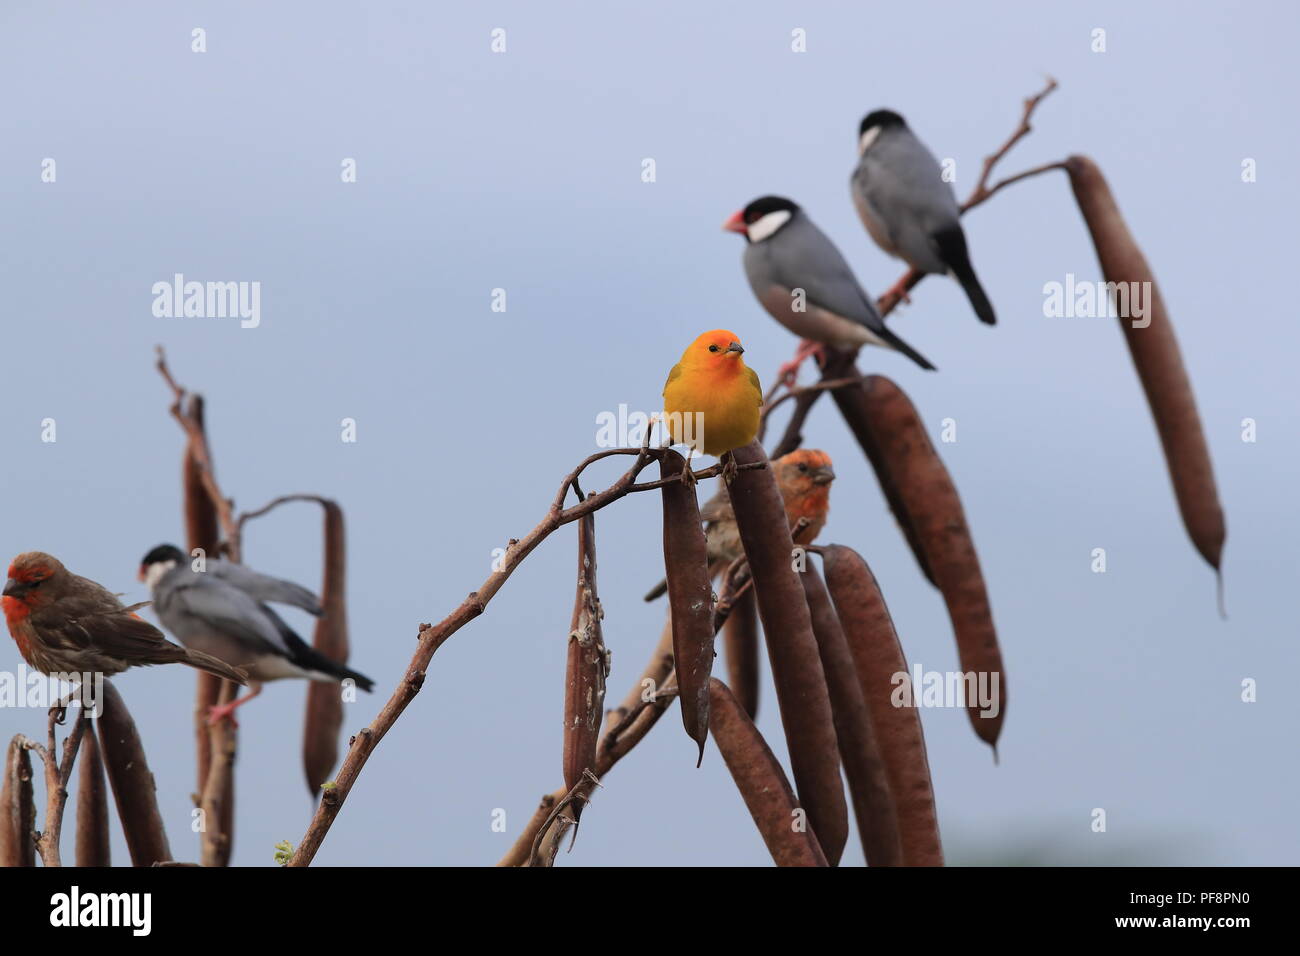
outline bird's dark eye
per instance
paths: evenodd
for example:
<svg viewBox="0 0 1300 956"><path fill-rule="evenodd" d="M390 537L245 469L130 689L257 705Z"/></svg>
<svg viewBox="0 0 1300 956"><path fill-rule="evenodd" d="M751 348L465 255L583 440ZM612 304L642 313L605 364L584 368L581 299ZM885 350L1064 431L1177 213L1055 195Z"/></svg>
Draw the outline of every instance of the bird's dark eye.
<svg viewBox="0 0 1300 956"><path fill-rule="evenodd" d="M30 582L29 587L33 589L38 588L44 579L39 578L35 578Z"/></svg>
<svg viewBox="0 0 1300 956"><path fill-rule="evenodd" d="M808 470L808 466L802 463L798 465L798 470L803 473L806 473Z"/></svg>
<svg viewBox="0 0 1300 956"><path fill-rule="evenodd" d="M709 345L709 351L715 353L721 350L719 348L717 345Z"/></svg>

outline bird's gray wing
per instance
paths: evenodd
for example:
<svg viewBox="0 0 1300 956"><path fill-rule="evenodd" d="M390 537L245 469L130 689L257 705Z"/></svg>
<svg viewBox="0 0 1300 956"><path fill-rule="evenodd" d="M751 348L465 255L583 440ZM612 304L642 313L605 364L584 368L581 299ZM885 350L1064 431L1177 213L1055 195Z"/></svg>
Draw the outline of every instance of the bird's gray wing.
<svg viewBox="0 0 1300 956"><path fill-rule="evenodd" d="M227 637L251 649L289 655L291 651L272 616L253 596L211 572L213 562L209 562L209 571L195 572L185 569L185 576L173 582L164 580L155 596L154 607L162 623L183 641L191 635L216 633Z"/></svg>
<svg viewBox="0 0 1300 956"><path fill-rule="evenodd" d="M763 260L769 280L787 289L803 288L808 302L874 330L882 328L883 322L872 300L862 288L840 251L810 219L800 214L769 239L755 246L764 252Z"/></svg>
<svg viewBox="0 0 1300 956"><path fill-rule="evenodd" d="M287 604L299 608L320 617L324 612L316 595L306 588L292 582L267 576L242 565L217 559L208 561L206 573L238 589L259 602Z"/></svg>
<svg viewBox="0 0 1300 956"><path fill-rule="evenodd" d="M951 227L959 221L960 209L950 184L943 181L941 168L932 154L908 129L883 135L863 154L853 178L854 185L877 219L883 224L899 254L910 260L917 258L929 266L937 255L930 237Z"/></svg>

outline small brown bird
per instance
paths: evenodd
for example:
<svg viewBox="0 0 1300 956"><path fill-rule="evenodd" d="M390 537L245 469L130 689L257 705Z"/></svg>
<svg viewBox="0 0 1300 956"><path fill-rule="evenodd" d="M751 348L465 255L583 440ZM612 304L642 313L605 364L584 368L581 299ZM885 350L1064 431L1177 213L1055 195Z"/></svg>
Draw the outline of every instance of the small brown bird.
<svg viewBox="0 0 1300 956"><path fill-rule="evenodd" d="M835 476L829 456L820 450L799 449L772 462L775 479L784 501L788 520L793 524L800 518L806 518L809 523L793 537L796 544L808 544L814 541L824 528L829 510L829 487ZM725 485L720 483L718 493L700 508L701 519L707 523L705 529L708 548L709 570L712 576L722 573L728 565L743 553L735 517ZM645 595L645 601L653 601L666 592L666 579Z"/></svg>
<svg viewBox="0 0 1300 956"><path fill-rule="evenodd" d="M26 663L45 674L100 673L111 677L133 666L180 662L245 685L246 673L213 657L168 642L157 628L132 613L144 604L124 607L116 596L97 583L68 571L58 559L41 552L18 554L9 567L0 602L11 635Z"/></svg>

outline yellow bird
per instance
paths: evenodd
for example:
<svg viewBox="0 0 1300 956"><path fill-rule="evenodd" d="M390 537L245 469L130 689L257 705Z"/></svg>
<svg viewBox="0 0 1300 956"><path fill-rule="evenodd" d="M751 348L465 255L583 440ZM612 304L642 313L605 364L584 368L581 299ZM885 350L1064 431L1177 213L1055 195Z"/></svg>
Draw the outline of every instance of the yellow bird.
<svg viewBox="0 0 1300 956"><path fill-rule="evenodd" d="M685 351L679 363L673 367L665 384L663 395L668 430L674 442L704 453L720 457L731 450L749 444L757 434L763 397L760 381L756 373L744 364L742 357L744 350L735 334L727 330L713 330L700 335Z"/></svg>

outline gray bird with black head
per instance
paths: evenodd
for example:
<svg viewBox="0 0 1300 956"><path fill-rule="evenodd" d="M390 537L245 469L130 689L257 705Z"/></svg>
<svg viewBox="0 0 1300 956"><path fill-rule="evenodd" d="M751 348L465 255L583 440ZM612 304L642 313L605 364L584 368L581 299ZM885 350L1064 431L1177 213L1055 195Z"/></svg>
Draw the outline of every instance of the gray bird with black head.
<svg viewBox="0 0 1300 956"><path fill-rule="evenodd" d="M751 288L768 313L804 340L794 360L781 368L784 378L805 358L825 345L847 350L870 344L898 350L929 371L935 366L887 328L870 295L862 288L840 251L795 202L782 197L764 195L729 217L723 228L743 235L747 241L742 262Z"/></svg>
<svg viewBox="0 0 1300 956"><path fill-rule="evenodd" d="M860 217L872 239L886 252L907 262L912 269L922 273L951 274L959 281L980 321L991 325L996 322L994 311L974 272L960 220L960 208L950 183L943 180L940 164L897 112L881 109L870 113L860 122L858 143L859 161L851 177L851 194Z"/></svg>
<svg viewBox="0 0 1300 956"><path fill-rule="evenodd" d="M186 555L172 544L155 547L143 557L138 576L151 590L154 610L162 624L186 647L206 654L247 671L250 694L213 709L209 719L214 721L233 716L235 709L260 694L262 682L288 678L341 682L350 678L361 690L372 691L373 681L322 654L304 641L268 604L279 603L297 607L319 617L325 614L314 594L298 584L264 575L243 565L207 557L201 570L194 568Z"/></svg>

